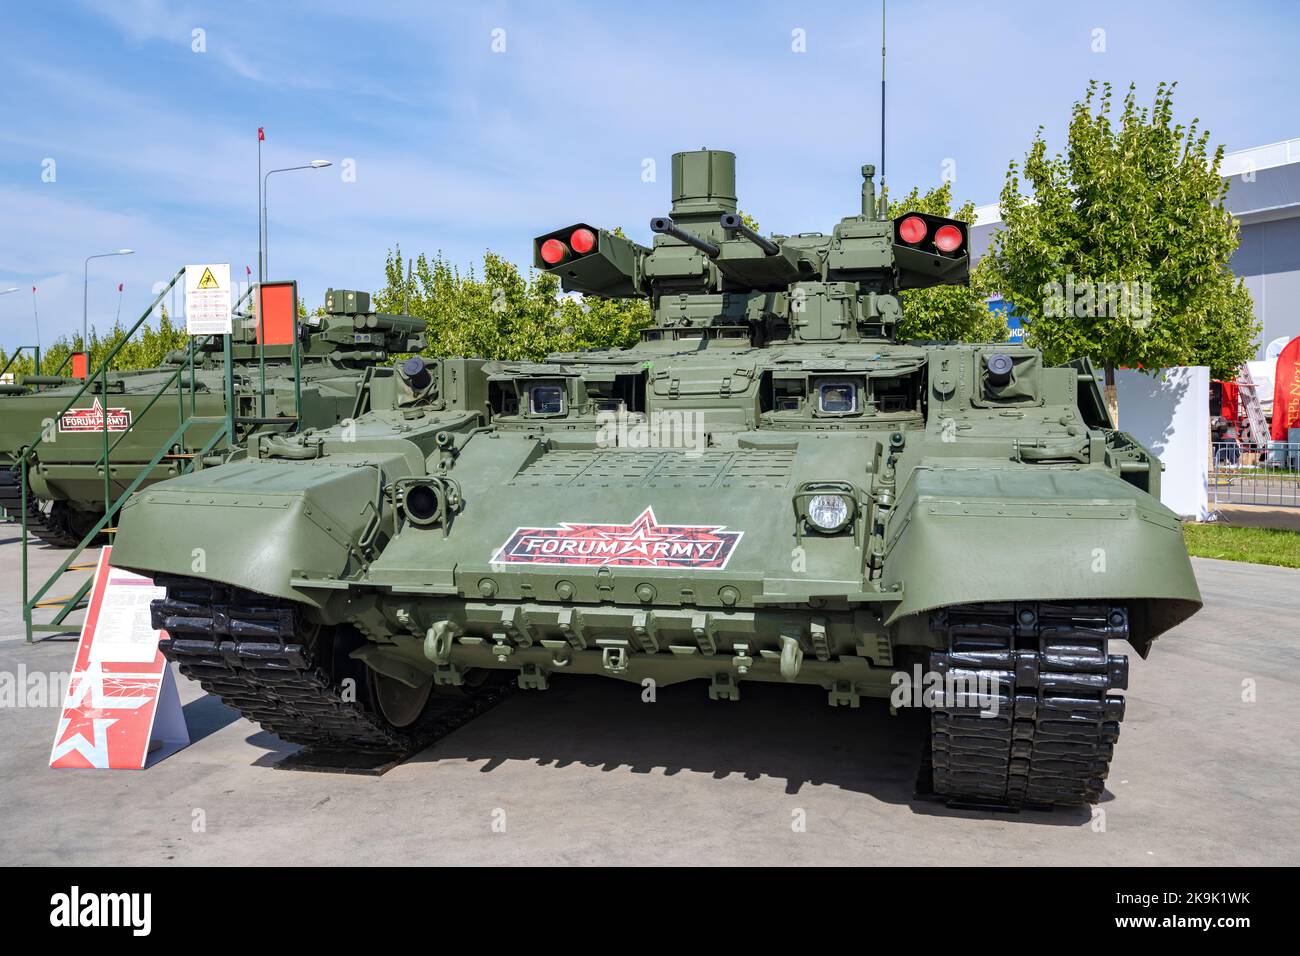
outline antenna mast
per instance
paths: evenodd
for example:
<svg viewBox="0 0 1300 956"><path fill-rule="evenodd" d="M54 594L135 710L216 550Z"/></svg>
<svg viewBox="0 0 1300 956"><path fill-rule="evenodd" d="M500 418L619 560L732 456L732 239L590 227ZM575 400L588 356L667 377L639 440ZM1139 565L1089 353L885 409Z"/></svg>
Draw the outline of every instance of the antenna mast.
<svg viewBox="0 0 1300 956"><path fill-rule="evenodd" d="M886 75L885 71L886 57L886 0L882 0L881 97L880 165L880 180L881 184L880 195L881 219L886 218L888 211L886 193L886 155L885 151L886 129Z"/></svg>

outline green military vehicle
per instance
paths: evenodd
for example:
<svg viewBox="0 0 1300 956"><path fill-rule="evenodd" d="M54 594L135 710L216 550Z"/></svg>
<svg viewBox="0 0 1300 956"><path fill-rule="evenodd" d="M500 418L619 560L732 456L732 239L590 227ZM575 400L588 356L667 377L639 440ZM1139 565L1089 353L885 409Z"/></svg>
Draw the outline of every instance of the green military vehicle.
<svg viewBox="0 0 1300 956"><path fill-rule="evenodd" d="M1110 423L1089 365L1048 369L1032 347L896 342L901 290L969 281L966 224L916 212L886 220L865 166L860 210L824 233L761 237L737 217L733 154L707 150L674 155L672 215L653 219L650 248L582 222L536 239L534 264L559 276L565 289L592 295L648 297L655 319L635 348L555 355L542 362L415 359L373 372L354 424L251 442L244 458L151 487L126 505L112 563L151 575L168 593L152 607L166 655L206 688L284 739L322 751L409 753L503 695L506 683L542 691L560 674L601 675L637 684L701 680L714 700L737 701L749 681L819 685L831 706L856 707L865 696L930 706L927 785L944 800L1015 806L1097 801L1123 715L1128 660L1109 645L1124 640L1145 656L1155 638L1201 606L1177 517L1158 502L1159 460Z"/></svg>
<svg viewBox="0 0 1300 956"><path fill-rule="evenodd" d="M116 498L146 469L146 484L177 476L216 432L225 413L225 374L220 337L212 337L196 355L193 375L176 367L187 363L184 351L168 355L169 367L108 373L107 395L100 377L93 378L76 407L66 407L83 384L77 379L30 375L0 390L0 505L12 519L20 519L23 507L20 462L23 448L28 448L27 524L33 534L57 546L74 547L94 526L106 511L103 460L105 439L110 443L110 492ZM284 432L296 427L295 403L301 401L302 427L335 425L353 412L365 369L398 353L417 351L424 346L423 320L373 312L367 292L328 290L324 317L300 325L300 387L295 394L293 345L256 345L255 319L236 324L232 348L237 444L255 432ZM213 423L197 425L185 434L185 447L176 446L150 469L149 463L190 412ZM224 440L209 452L215 462L230 451Z"/></svg>

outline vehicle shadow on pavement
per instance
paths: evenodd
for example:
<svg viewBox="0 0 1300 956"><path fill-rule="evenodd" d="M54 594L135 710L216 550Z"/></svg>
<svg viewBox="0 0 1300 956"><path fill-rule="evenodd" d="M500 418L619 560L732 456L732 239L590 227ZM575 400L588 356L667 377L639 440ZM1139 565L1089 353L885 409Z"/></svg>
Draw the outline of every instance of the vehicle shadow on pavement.
<svg viewBox="0 0 1300 956"><path fill-rule="evenodd" d="M7 545L21 545L22 541L21 530L16 528L7 528L0 532L0 546ZM43 541L29 534L29 545L45 553L65 553L70 549L53 545ZM92 546L87 551L97 551L98 547Z"/></svg>
<svg viewBox="0 0 1300 956"><path fill-rule="evenodd" d="M196 699L184 704L182 708L186 725L188 729L191 744L195 743L233 723L241 717L237 711L223 703L219 698L211 694L204 694Z"/></svg>
<svg viewBox="0 0 1300 956"><path fill-rule="evenodd" d="M863 698L861 708L829 707L820 688L751 682L742 685L740 702L710 701L704 681L692 681L658 688L655 703L643 703L641 685L575 675L553 679L550 691L519 693L407 761L485 760L482 772L489 773L508 761L519 760L557 769L576 764L612 771L626 767L634 773L707 773L720 780L735 774L750 780L768 777L785 781L786 794L798 794L805 785L828 785L868 795L886 803L909 805L914 813L1062 826L1085 825L1092 816L1088 808L1014 813L951 807L916 797L917 774L929 727L927 712L906 709L891 717L885 701Z"/></svg>

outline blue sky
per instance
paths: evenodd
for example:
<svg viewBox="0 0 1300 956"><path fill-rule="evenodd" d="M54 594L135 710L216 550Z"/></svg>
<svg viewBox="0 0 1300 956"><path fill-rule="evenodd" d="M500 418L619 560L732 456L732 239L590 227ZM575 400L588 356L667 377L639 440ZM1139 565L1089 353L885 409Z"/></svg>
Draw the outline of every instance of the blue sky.
<svg viewBox="0 0 1300 956"><path fill-rule="evenodd" d="M152 297L150 289L186 262L229 261L235 275L256 264L257 126L267 129L265 168L329 159L333 168L273 176L270 197L270 278L297 278L308 306L318 305L327 286L372 289L381 283L385 251L396 244L471 265L487 247L526 265L533 235L579 220L623 227L646 242L649 218L668 209L671 152L707 146L737 151L740 204L772 232L823 230L857 207L860 164L878 160L880 3L695 2L366 3L344 0L258 4L129 0L51 3L5 5L0 46L0 289L18 285L21 293L0 297L0 347L32 340L32 284L37 284L43 341L80 327L83 257L128 246L136 255L91 263L90 317L100 328L111 324L123 281L123 319L134 318ZM945 161L955 161L957 198L995 202L1008 161L1023 154L1040 123L1057 146L1072 104L1092 78L1137 86L1146 100L1159 80L1178 80L1181 119L1199 118L1230 151L1300 135L1294 60L1300 45L1300 5L1288 2L1004 3L896 0L890 4L888 173L892 192L940 183ZM642 182L645 159L656 160L658 181ZM806 53L791 49L795 29L806 37ZM47 159L55 160L55 182L41 181ZM505 50L493 52L494 30L504 30ZM206 52L194 52L196 28L204 31ZM343 181L344 160L352 160L355 182ZM1105 51L1095 52L1097 29L1104 30Z"/></svg>

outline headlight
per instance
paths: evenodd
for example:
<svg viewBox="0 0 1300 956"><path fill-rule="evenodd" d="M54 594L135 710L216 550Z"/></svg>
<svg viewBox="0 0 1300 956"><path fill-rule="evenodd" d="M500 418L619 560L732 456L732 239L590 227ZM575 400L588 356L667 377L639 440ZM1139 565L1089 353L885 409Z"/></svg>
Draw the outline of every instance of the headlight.
<svg viewBox="0 0 1300 956"><path fill-rule="evenodd" d="M821 531L828 532L838 531L848 524L853 512L852 503L846 496L834 494L818 494L810 498L805 512L811 525Z"/></svg>
<svg viewBox="0 0 1300 956"><path fill-rule="evenodd" d="M854 526L857 511L858 491L853 484L843 481L820 480L803 482L796 488L792 502L796 520L796 538L807 529L823 534L835 534Z"/></svg>

